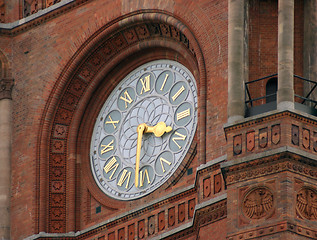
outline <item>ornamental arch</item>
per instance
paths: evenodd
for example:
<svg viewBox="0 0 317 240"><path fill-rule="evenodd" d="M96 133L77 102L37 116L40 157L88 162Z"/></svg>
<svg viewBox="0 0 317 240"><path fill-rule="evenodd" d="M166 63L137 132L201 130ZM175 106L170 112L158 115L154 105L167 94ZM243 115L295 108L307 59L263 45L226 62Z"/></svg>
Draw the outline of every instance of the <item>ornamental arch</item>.
<svg viewBox="0 0 317 240"><path fill-rule="evenodd" d="M98 111L113 88L120 78L136 67L148 61L159 59L168 59L177 61L188 67L195 77L199 88L198 104L199 114L198 130L195 135L199 154L198 158L201 163L205 163L205 135L206 123L205 116L206 102L206 81L204 61L200 46L190 29L179 20L166 13L157 13L153 12L143 13L136 12L112 22L95 32L78 50L62 71L51 94L41 121L41 132L39 139L37 166L38 175L37 184L37 207L38 231L61 233L79 230L85 227L85 220L90 218L84 212L86 207L83 198L88 197L87 188L92 196L100 196L100 191L92 185L87 154L90 140L89 134L92 130ZM116 208L111 206L111 200L107 199L108 203L103 202L110 210ZM88 187L84 190L83 185Z"/></svg>

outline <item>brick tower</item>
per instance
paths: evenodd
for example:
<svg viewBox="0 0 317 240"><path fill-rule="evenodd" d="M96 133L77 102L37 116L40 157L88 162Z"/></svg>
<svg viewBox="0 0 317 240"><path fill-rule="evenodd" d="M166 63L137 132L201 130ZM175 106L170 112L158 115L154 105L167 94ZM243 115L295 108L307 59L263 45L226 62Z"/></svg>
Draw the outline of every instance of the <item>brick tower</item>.
<svg viewBox="0 0 317 240"><path fill-rule="evenodd" d="M132 239L194 239L229 240L252 239L317 239L317 89L317 4L315 0L202 0L198 1L176 0L167 1L143 0L1 0L0 9L0 239L99 239L115 240Z"/></svg>

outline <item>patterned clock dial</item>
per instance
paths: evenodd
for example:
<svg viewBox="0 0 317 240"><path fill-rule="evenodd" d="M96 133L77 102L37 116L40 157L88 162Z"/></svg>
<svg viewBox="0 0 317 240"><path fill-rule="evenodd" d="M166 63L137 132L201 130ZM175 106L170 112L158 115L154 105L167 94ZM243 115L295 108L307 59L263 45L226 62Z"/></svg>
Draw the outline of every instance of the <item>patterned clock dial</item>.
<svg viewBox="0 0 317 240"><path fill-rule="evenodd" d="M166 60L158 60L143 65L133 71L122 80L112 92L104 104L96 121L91 142L91 168L96 183L103 192L113 198L121 200L133 200L149 194L160 186L172 176L180 165L188 151L196 130L197 122L197 92L196 83L193 76L187 68L177 62ZM154 126L160 122L164 122L168 126L172 126L172 131L164 133L161 137L157 137L152 133L144 133L142 137L139 171L136 171L136 163L137 141L138 137L137 128L142 122L150 126ZM135 184L135 174L139 175L138 187Z"/></svg>

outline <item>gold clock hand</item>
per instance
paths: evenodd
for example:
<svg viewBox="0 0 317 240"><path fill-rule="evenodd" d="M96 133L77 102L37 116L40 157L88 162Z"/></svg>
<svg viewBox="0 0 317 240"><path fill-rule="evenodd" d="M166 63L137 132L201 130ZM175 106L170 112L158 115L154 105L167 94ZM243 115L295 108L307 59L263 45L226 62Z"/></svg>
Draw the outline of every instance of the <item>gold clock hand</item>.
<svg viewBox="0 0 317 240"><path fill-rule="evenodd" d="M171 131L172 129L172 127L168 126L166 126L165 122L160 122L158 123L154 126L146 126L144 133L155 133L153 134L157 137L161 137L165 132L167 133Z"/></svg>
<svg viewBox="0 0 317 240"><path fill-rule="evenodd" d="M135 186L138 187L139 175L139 171L140 155L142 142L142 138L144 131L146 127L146 125L147 124L143 123L139 125L137 129L138 138L137 139L137 148L136 157L135 174Z"/></svg>
<svg viewBox="0 0 317 240"><path fill-rule="evenodd" d="M140 124L139 125L137 129L138 138L137 139L137 147L136 156L135 175L135 186L138 187L139 177L140 154L141 152L142 139L143 133L155 133L153 134L157 137L161 137L165 132L170 132L172 129L172 127L168 126L163 122L159 122L154 126L148 126L144 123Z"/></svg>

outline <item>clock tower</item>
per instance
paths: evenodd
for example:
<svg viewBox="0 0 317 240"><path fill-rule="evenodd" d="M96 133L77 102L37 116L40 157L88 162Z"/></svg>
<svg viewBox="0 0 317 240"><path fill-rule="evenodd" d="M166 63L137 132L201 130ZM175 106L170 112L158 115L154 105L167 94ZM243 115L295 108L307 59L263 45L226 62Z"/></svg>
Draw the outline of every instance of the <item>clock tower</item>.
<svg viewBox="0 0 317 240"><path fill-rule="evenodd" d="M151 0L1 0L0 5L0 228L0 239L50 240L55 239L72 240L201 239L222 240L259 239L317 239L317 48L317 4L315 0L201 0L197 1L179 0L159 1Z"/></svg>

